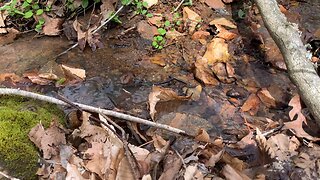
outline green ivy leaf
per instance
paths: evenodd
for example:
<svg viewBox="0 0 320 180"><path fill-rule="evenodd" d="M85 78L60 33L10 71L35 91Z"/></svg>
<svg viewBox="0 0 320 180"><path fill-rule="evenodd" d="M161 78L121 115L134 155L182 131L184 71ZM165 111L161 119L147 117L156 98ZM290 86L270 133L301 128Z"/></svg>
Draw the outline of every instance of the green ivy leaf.
<svg viewBox="0 0 320 180"><path fill-rule="evenodd" d="M82 0L82 8L84 8L84 9L88 7L89 3L89 0Z"/></svg>
<svg viewBox="0 0 320 180"><path fill-rule="evenodd" d="M38 10L40 8L38 4L34 4L32 7L33 10Z"/></svg>
<svg viewBox="0 0 320 180"><path fill-rule="evenodd" d="M43 9L39 9L36 11L36 15L38 15L38 16L42 14L43 14L44 10L43 12Z"/></svg>
<svg viewBox="0 0 320 180"><path fill-rule="evenodd" d="M161 36L156 36L156 41L160 42L161 41L163 40L163 37Z"/></svg>
<svg viewBox="0 0 320 180"><path fill-rule="evenodd" d="M148 3L146 2L142 2L143 7L148 8Z"/></svg>
<svg viewBox="0 0 320 180"><path fill-rule="evenodd" d="M176 25L180 26L181 25L181 21L177 21L176 24Z"/></svg>
<svg viewBox="0 0 320 180"><path fill-rule="evenodd" d="M166 26L164 27L169 27L171 25L170 21L166 20L164 24Z"/></svg>
<svg viewBox="0 0 320 180"><path fill-rule="evenodd" d="M162 28L158 28L157 30L159 34L163 36L164 35L166 34L166 30Z"/></svg>
<svg viewBox="0 0 320 180"><path fill-rule="evenodd" d="M26 18L27 19L32 17L33 15L33 14L32 10L30 10L25 13L24 14L24 18Z"/></svg>
<svg viewBox="0 0 320 180"><path fill-rule="evenodd" d="M143 15L145 15L147 12L147 10L142 10L141 13Z"/></svg>
<svg viewBox="0 0 320 180"><path fill-rule="evenodd" d="M44 18L40 18L38 22L38 24L42 24L41 25L45 23L45 19Z"/></svg>
<svg viewBox="0 0 320 180"><path fill-rule="evenodd" d="M30 5L32 2L32 0L26 0L26 3L27 1Z"/></svg>
<svg viewBox="0 0 320 180"><path fill-rule="evenodd" d="M122 5L129 5L130 4L130 0L121 0Z"/></svg>
<svg viewBox="0 0 320 180"><path fill-rule="evenodd" d="M157 47L158 45L159 44L155 41L153 41L152 44L153 47Z"/></svg>
<svg viewBox="0 0 320 180"><path fill-rule="evenodd" d="M146 17L150 18L153 17L153 14L149 13L145 15L147 16Z"/></svg>
<svg viewBox="0 0 320 180"><path fill-rule="evenodd" d="M26 1L25 0L21 7L24 9L30 6L30 4Z"/></svg>

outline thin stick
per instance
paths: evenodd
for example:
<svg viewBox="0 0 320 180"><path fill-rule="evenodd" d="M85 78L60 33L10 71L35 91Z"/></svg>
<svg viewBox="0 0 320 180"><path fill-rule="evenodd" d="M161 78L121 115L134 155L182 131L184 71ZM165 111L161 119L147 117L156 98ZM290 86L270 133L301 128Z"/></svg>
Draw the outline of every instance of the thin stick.
<svg viewBox="0 0 320 180"><path fill-rule="evenodd" d="M176 12L184 2L186 0L181 0L181 1L177 7L175 8L173 12Z"/></svg>
<svg viewBox="0 0 320 180"><path fill-rule="evenodd" d="M163 124L156 123L148 120L133 116L118 112L110 110L98 108L92 106L86 105L79 103L74 103L83 109L92 112L99 113L125 120L143 124L165 130L182 135L190 136L183 130L179 129ZM0 88L0 95L15 95L27 97L56 104L64 106L69 106L71 105L67 103L56 98L38 94L18 89L6 88Z"/></svg>
<svg viewBox="0 0 320 180"><path fill-rule="evenodd" d="M92 32L93 34L100 30L100 29L113 19L124 7L123 4L117 11L104 22ZM66 50L56 56L55 58L57 58L64 54L65 54L69 51L73 49L79 45L78 41L77 43L72 46Z"/></svg>

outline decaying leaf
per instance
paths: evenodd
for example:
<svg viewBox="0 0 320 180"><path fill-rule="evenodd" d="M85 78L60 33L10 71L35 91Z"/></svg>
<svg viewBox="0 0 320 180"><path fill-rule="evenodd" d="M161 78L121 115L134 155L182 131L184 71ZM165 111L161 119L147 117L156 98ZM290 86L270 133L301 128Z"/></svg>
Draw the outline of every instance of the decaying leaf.
<svg viewBox="0 0 320 180"><path fill-rule="evenodd" d="M0 46L1 46L12 43L17 37L19 35L19 31L13 28L6 28L5 32L3 32L7 34L1 34L1 32L0 33ZM0 26L0 31L1 31L1 27Z"/></svg>
<svg viewBox="0 0 320 180"><path fill-rule="evenodd" d="M166 63L165 58L167 57L166 54L157 54L153 56L148 59L153 63L163 67L167 64Z"/></svg>
<svg viewBox="0 0 320 180"><path fill-rule="evenodd" d="M181 33L175 30L170 30L169 32L168 30L165 37L169 40L177 40L177 38L187 35L185 33Z"/></svg>
<svg viewBox="0 0 320 180"><path fill-rule="evenodd" d="M5 22L6 17L8 16L8 12L6 11L0 11L0 34L7 33L7 31L5 27L6 27Z"/></svg>
<svg viewBox="0 0 320 180"><path fill-rule="evenodd" d="M250 180L250 178L246 175L243 173L238 171L228 164L226 165L225 165L222 171L223 176L224 175L227 180L233 180L237 179L246 180Z"/></svg>
<svg viewBox="0 0 320 180"><path fill-rule="evenodd" d="M214 85L214 86L219 84L219 81L214 77L213 72L209 69L208 65L207 60L203 58L204 59L197 60L194 65L195 65L194 74L197 79L201 80L204 84L209 85Z"/></svg>
<svg viewBox="0 0 320 180"><path fill-rule="evenodd" d="M221 17L222 18L216 18L209 23L211 25L215 25L226 26L226 27L234 29L238 27L233 23L225 18Z"/></svg>
<svg viewBox="0 0 320 180"><path fill-rule="evenodd" d="M247 99L244 103L242 107L241 108L242 111L244 112L248 112L251 114L249 115L254 115L258 112L260 103L260 100L253 92Z"/></svg>
<svg viewBox="0 0 320 180"><path fill-rule="evenodd" d="M205 0L205 3L210 7L214 9L223 9L224 7L224 3L220 0Z"/></svg>
<svg viewBox="0 0 320 180"><path fill-rule="evenodd" d="M208 65L213 65L214 63L221 62L226 62L230 60L230 55L228 52L228 45L223 38L213 38L211 42L207 45L207 49L203 57L203 58L207 59Z"/></svg>
<svg viewBox="0 0 320 180"><path fill-rule="evenodd" d="M69 72L74 75L75 75L80 78L83 79L87 78L86 77L85 70L83 69L78 68L74 68L61 64L63 65L61 65L63 69Z"/></svg>
<svg viewBox="0 0 320 180"><path fill-rule="evenodd" d="M207 31L202 31L201 30L194 32L194 34L192 36L193 41L194 40L199 39L206 39L209 35L210 37L210 33Z"/></svg>
<svg viewBox="0 0 320 180"><path fill-rule="evenodd" d="M210 143L211 142L209 134L207 133L205 129L201 128L198 130L198 133L196 137L195 136L195 140L199 141L204 142Z"/></svg>
<svg viewBox="0 0 320 180"><path fill-rule="evenodd" d="M262 88L262 89L258 91L257 95L263 104L264 104L268 107L270 108L274 108L277 107L276 101L275 99L270 93L267 88Z"/></svg>
<svg viewBox="0 0 320 180"><path fill-rule="evenodd" d="M139 21L137 25L137 31L139 32L140 36L146 39L153 41L153 37L157 34L158 34L157 28L148 24L146 21Z"/></svg>
<svg viewBox="0 0 320 180"><path fill-rule="evenodd" d="M201 16L200 16L189 8L188 7L184 7L183 10L183 19L185 23L186 26L189 27L189 32L191 35L194 31L197 25L197 24L201 22Z"/></svg>
<svg viewBox="0 0 320 180"><path fill-rule="evenodd" d="M164 24L161 22L163 18L164 17L155 15L153 17L149 18L148 19L148 23L152 25L154 25L158 27L160 27Z"/></svg>
<svg viewBox="0 0 320 180"><path fill-rule="evenodd" d="M50 126L49 128L45 130L43 126L39 124L32 129L29 134L29 138L37 147L43 151L43 156L45 159L49 159L54 155L58 155L59 149L59 145L64 144L66 144L66 141L65 134L61 128L59 127L58 123L54 121Z"/></svg>
<svg viewBox="0 0 320 180"><path fill-rule="evenodd" d="M30 73L25 73L24 72L23 77L25 77L31 80L31 82L36 84L43 85L47 85L53 82L51 80L40 77L38 73L32 72L28 72Z"/></svg>
<svg viewBox="0 0 320 180"><path fill-rule="evenodd" d="M115 8L113 4L117 1L113 0L102 0L101 3L102 3L100 7L101 12L99 13L103 16L102 17L100 22L102 23L106 21L112 14L114 11L115 13Z"/></svg>
<svg viewBox="0 0 320 180"><path fill-rule="evenodd" d="M65 19L59 18L54 18L47 16L45 13L40 16L45 20L45 23L42 29L42 33L49 36L55 36L61 34L62 24L64 20Z"/></svg>
<svg viewBox="0 0 320 180"><path fill-rule="evenodd" d="M22 80L23 79L14 73L1 73L0 76L0 82L2 82L9 79L14 82L18 82Z"/></svg>
<svg viewBox="0 0 320 180"><path fill-rule="evenodd" d="M191 99L194 101L196 101L200 99L201 94L202 90L202 86L200 85L195 86L197 87L191 88L183 88L184 92L187 96L191 96Z"/></svg>
<svg viewBox="0 0 320 180"><path fill-rule="evenodd" d="M238 35L234 33L227 30L220 25L216 25L217 29L218 33L219 32L216 36L222 38L226 40L231 40L233 39Z"/></svg>
<svg viewBox="0 0 320 180"><path fill-rule="evenodd" d="M190 99L190 96L181 96L177 95L177 93L171 89L157 86L153 86L152 91L149 95L149 105L151 118L154 120L156 112L157 112L155 108L156 108L156 104L159 102L165 102L175 100L186 100Z"/></svg>

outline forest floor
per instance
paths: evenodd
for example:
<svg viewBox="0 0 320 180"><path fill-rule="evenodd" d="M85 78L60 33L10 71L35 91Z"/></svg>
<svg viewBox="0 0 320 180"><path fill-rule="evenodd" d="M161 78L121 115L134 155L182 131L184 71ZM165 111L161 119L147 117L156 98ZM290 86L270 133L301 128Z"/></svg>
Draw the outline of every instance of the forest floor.
<svg viewBox="0 0 320 180"><path fill-rule="evenodd" d="M154 1L149 0L139 6L139 1L134 1L133 5L124 7L115 18L97 33L92 32L106 19L105 15L121 7L117 2L102 1L79 12L74 17L72 13L61 15L61 4L53 4L52 10L34 18L34 22L22 20L15 17L0 15L0 30L6 31L0 37L0 87L20 89L39 93L70 101L124 113L183 130L188 135L178 134L133 122L84 111L78 107L69 108L61 107L66 115L66 125L62 126L56 121L46 130L40 123L29 132L29 137L39 150L42 161L36 174L44 179L57 177L83 179L236 179L316 179L320 177L320 130L300 98L295 86L290 81L281 53L266 29L256 6L251 1L214 0L186 1L180 7L179 2L169 0ZM290 22L298 24L303 42L310 45L312 56L311 60L317 65L320 53L320 2L310 0L302 1L279 1L279 6ZM31 30L43 17L46 21L37 34ZM60 55L58 55L77 42L78 46ZM14 170L4 171L15 177ZM0 164L6 164L5 160L0 158ZM24 179L29 177L18 177Z"/></svg>

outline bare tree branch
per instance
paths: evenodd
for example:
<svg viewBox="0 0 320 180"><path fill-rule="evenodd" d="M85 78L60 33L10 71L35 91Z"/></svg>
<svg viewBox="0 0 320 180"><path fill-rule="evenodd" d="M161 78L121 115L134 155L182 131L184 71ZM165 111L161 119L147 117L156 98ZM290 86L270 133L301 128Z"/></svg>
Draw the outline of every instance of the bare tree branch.
<svg viewBox="0 0 320 180"><path fill-rule="evenodd" d="M190 136L184 131L176 128L163 124L153 122L148 120L118 112L115 111L98 108L92 106L71 102L83 109L92 112L99 113L125 120L142 124L166 130L175 133L182 135L185 135ZM27 97L56 104L66 106L70 106L69 104L56 98L38 94L18 89L4 88L0 88L0 95L16 95L20 96Z"/></svg>
<svg viewBox="0 0 320 180"><path fill-rule="evenodd" d="M275 41L281 52L284 58L288 71L290 77L292 81L297 87L300 95L302 99L308 108L315 119L318 125L320 126L320 79L313 65L307 58L307 52L300 38L298 27L297 25L292 23L288 22L285 16L281 13L278 5L276 0L255 0L263 19L265 25L274 41Z"/></svg>

